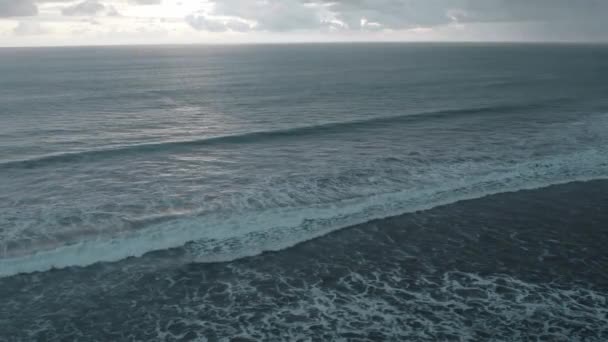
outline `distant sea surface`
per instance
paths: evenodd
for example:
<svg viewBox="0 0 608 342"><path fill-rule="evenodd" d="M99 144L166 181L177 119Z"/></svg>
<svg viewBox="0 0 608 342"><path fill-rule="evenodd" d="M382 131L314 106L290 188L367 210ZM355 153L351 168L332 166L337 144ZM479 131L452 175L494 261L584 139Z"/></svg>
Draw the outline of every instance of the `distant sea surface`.
<svg viewBox="0 0 608 342"><path fill-rule="evenodd" d="M433 44L312 44L305 45L0 49L0 341L340 341L608 341L608 57L608 45Z"/></svg>

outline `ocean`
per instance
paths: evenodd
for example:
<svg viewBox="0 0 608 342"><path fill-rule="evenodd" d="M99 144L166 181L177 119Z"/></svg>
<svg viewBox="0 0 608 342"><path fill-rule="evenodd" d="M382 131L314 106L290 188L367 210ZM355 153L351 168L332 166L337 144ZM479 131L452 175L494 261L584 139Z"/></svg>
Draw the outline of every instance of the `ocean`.
<svg viewBox="0 0 608 342"><path fill-rule="evenodd" d="M36 48L0 48L0 341L608 341L608 61L608 45L526 44L394 44L330 44Z"/></svg>

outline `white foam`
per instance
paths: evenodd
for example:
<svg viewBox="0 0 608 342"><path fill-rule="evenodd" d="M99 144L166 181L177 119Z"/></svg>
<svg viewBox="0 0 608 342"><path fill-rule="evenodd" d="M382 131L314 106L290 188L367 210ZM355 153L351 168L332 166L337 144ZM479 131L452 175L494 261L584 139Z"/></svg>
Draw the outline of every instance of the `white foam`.
<svg viewBox="0 0 608 342"><path fill-rule="evenodd" d="M492 333L494 340L525 340L576 341L589 339L585 331L571 328L583 327L599 336L606 332L608 320L607 296L604 292L573 285L566 286L549 283L533 283L507 275L483 275L454 271L438 274L409 274L397 265L383 265L382 270L359 272L351 270L338 279L339 286L326 286L315 277L307 280L294 273L297 279L281 274L260 272L250 267L235 267L230 270L238 274L239 281L222 283L218 290L229 304L214 302L206 292L190 297L186 308L171 317L194 331L208 329L220 336L240 336L258 340L278 339L277 330L283 340L304 340L313 336L327 340L345 340L349 337L360 336L363 340L371 332L376 333L377 339L402 341L419 340L429 341L461 339L466 341L484 339L482 333ZM282 293L260 291L260 284L275 283ZM224 317L231 317L244 324L225 324ZM405 282L412 284L418 280L424 281L424 286L403 286ZM288 304L277 304L277 296L289 298ZM168 329L157 331L159 339L171 333ZM205 310L205 319L198 318L196 313ZM251 323L251 316L255 314L256 320ZM312 324L319 329L310 330Z"/></svg>
<svg viewBox="0 0 608 342"><path fill-rule="evenodd" d="M203 215L177 215L170 219L151 224L141 229L123 233L113 237L100 237L50 249L34 251L16 256L0 258L0 276L4 276L74 266L86 266L99 262L113 262L129 257L139 257L148 252L180 247L189 243L186 248L196 260L202 262L221 262L258 254L262 252L280 250L344 227L414 211L424 210L458 201L477 198L497 193L531 189L569 182L608 178L607 155L602 151L593 149L586 151L539 161L523 163L497 169L484 175L465 176L461 179L449 179L444 176L450 172L442 169L437 175L428 174L429 179L438 179L434 186L422 186L418 189L409 189L333 202L333 203L225 213L207 213ZM461 175L472 166L464 164L450 167L454 174Z"/></svg>

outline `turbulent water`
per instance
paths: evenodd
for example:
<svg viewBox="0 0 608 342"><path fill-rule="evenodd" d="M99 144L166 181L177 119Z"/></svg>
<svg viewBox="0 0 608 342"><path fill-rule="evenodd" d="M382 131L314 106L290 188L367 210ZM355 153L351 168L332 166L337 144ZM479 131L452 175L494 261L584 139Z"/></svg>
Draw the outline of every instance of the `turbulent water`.
<svg viewBox="0 0 608 342"><path fill-rule="evenodd" d="M253 340L494 340L601 341L608 339L608 281L603 271L608 269L608 216L608 149L608 46L529 45L455 45L345 44L278 46L0 49L0 302L0 340Z"/></svg>

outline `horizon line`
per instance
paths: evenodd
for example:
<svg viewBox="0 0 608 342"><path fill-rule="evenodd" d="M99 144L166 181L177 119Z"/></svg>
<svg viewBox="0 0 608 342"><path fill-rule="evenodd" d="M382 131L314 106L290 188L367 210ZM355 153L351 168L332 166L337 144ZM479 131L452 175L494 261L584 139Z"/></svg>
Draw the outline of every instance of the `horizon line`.
<svg viewBox="0 0 608 342"><path fill-rule="evenodd" d="M385 41L364 41L354 40L352 41L309 41L293 42L287 41L265 42L203 42L181 43L127 43L105 44L82 44L34 45L16 45L0 46L0 49L26 49L49 48L84 48L125 47L179 47L202 46L264 46L287 45L342 45L387 44L420 45L426 44L453 45L463 44L480 45L486 44L491 45L608 45L608 41L546 41L540 40L536 41L506 40L489 40L485 41L475 40L449 41L430 40L428 41L407 41L403 40Z"/></svg>

